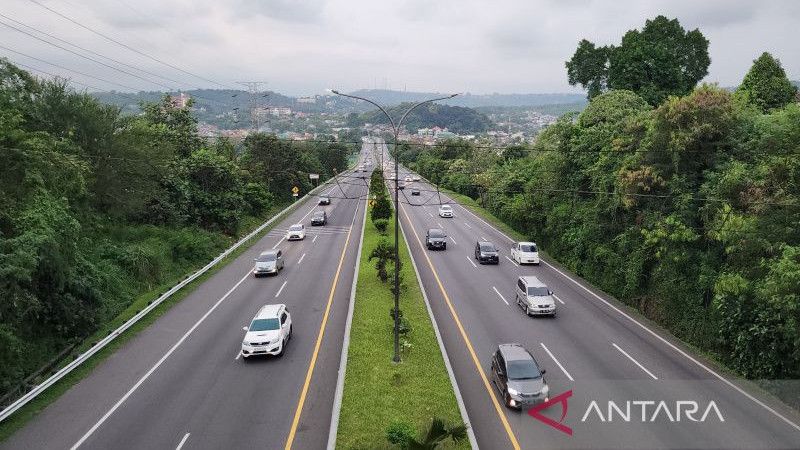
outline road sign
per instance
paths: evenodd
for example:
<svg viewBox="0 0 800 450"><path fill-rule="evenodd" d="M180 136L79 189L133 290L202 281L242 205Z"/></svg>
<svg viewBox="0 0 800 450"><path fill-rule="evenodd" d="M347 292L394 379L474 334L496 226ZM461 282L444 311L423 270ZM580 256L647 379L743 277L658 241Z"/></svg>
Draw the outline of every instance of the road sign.
<svg viewBox="0 0 800 450"><path fill-rule="evenodd" d="M298 194L299 190L300 189L296 186L295 185L292 189L292 193L296 196Z"/></svg>
<svg viewBox="0 0 800 450"><path fill-rule="evenodd" d="M311 173L309 173L309 176L310 180L318 180L319 178L319 174Z"/></svg>

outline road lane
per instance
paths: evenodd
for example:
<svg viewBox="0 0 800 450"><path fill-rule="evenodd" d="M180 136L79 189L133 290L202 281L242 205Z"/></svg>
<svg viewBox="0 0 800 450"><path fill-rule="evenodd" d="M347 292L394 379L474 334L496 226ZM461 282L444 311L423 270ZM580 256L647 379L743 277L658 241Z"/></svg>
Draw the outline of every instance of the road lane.
<svg viewBox="0 0 800 450"><path fill-rule="evenodd" d="M546 263L538 267L520 266L508 260L510 239L457 204L454 220L433 216L438 206L430 185L419 183L420 197L401 197L401 219L408 234L424 234L426 228L443 226L449 236L465 244L442 252L427 251L421 246L412 246L412 255L420 266L423 283L428 294L464 398L479 444L486 448L509 448L512 444L492 408L458 333L458 329L437 286L440 279L476 352L484 359L487 370L491 352L500 342L520 342L533 352L548 371L547 375L552 395L572 389L574 393L572 404L588 404L591 399L680 399L715 400L725 415L725 423L640 424L581 423L574 407L566 420L577 429L570 438L524 414L509 411L507 415L515 437L523 448L796 448L800 435L795 428L726 384L670 346L667 341L633 322L618 310L598 301L594 294L573 282L577 277ZM498 303L497 294L514 299L514 283L518 275L536 275L558 294L558 317L529 319L512 302L512 309ZM504 256L498 266L479 266L478 270L463 263L463 257L470 257L473 242L483 238L493 241ZM437 278L425 263L428 258L438 274ZM627 352L631 359L616 349L612 343ZM554 421L559 419L558 411L554 411ZM781 409L783 417L792 414ZM446 195L442 201L453 202Z"/></svg>
<svg viewBox="0 0 800 450"><path fill-rule="evenodd" d="M3 444L3 448L68 448L79 442L82 448L174 448L182 444L189 448L284 448L323 317L340 254L344 255L336 295L332 297L330 313L304 408L300 412L295 439L304 443L302 448L325 448L350 287L354 271L355 249L360 236L354 234L345 249L346 233L354 224L359 231L365 186L345 185L323 190L331 194L333 205L319 207L329 211L328 227L310 227L307 218L317 207L314 197L286 217L267 235L173 307L147 329L138 334ZM264 303L285 303L292 314L294 332L283 357L244 360L238 356L243 333L242 328ZM284 251L286 266L278 276L257 278L249 275L254 257L262 250L279 246ZM297 222L305 222L309 236L302 241L286 242L280 231ZM184 334L186 338L158 366L154 367ZM340 188L350 199L338 199ZM196 322L208 312L201 324ZM138 388L131 389L141 379Z"/></svg>

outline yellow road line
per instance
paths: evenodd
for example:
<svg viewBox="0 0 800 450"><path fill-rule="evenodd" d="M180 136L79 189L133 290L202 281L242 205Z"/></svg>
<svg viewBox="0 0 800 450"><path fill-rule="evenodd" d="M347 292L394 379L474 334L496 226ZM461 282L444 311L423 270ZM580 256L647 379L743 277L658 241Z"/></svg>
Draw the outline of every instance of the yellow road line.
<svg viewBox="0 0 800 450"><path fill-rule="evenodd" d="M335 293L345 256L349 243L353 227L352 224L348 232L344 247L342 251L337 269L331 288L326 307L308 369L305 380L299 399L298 404L287 439L285 446L285 450L290 450L292 446L299 422L318 356Z"/></svg>
<svg viewBox="0 0 800 450"><path fill-rule="evenodd" d="M423 254L428 263L434 277L437 283L468 350L471 356L476 369L482 380L485 388L494 405L496 411L515 450L520 450L520 446L509 424L504 411L493 393L492 388L476 354L473 347L445 289L416 231L404 207L400 204L400 208L404 215L411 229L418 244L423 250Z"/></svg>

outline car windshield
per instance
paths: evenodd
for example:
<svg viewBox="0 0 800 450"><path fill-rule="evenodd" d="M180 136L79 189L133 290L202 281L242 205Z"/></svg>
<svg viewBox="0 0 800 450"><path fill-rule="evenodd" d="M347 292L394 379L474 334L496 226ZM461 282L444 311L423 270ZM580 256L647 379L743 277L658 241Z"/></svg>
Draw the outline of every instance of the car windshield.
<svg viewBox="0 0 800 450"><path fill-rule="evenodd" d="M508 362L508 379L513 380L520 380L541 378L542 374L536 364L531 360L513 360Z"/></svg>
<svg viewBox="0 0 800 450"><path fill-rule="evenodd" d="M321 201L329 201L329 198L327 197L321 197Z"/></svg>
<svg viewBox="0 0 800 450"><path fill-rule="evenodd" d="M480 247L480 251L483 252L496 252L496 248L492 245L494 244L481 244Z"/></svg>
<svg viewBox="0 0 800 450"><path fill-rule="evenodd" d="M432 238L444 238L444 232L440 230L436 229L433 229L429 231L429 236Z"/></svg>
<svg viewBox="0 0 800 450"><path fill-rule="evenodd" d="M520 250L523 252L537 252L537 249L535 245L531 244L522 244L524 245L520 245Z"/></svg>
<svg viewBox="0 0 800 450"><path fill-rule="evenodd" d="M269 318L267 319L257 319L253 320L248 330L248 331L253 332L264 331L279 330L279 320L276 318Z"/></svg>
<svg viewBox="0 0 800 450"><path fill-rule="evenodd" d="M303 229L302 225L293 225L288 229L291 231L300 231Z"/></svg>
<svg viewBox="0 0 800 450"><path fill-rule="evenodd" d="M270 253L268 254L261 254L257 259L258 262L266 262L275 261L276 259L276 254L274 253Z"/></svg>
<svg viewBox="0 0 800 450"><path fill-rule="evenodd" d="M549 290L545 287L528 287L527 292L529 296L546 296L550 295Z"/></svg>

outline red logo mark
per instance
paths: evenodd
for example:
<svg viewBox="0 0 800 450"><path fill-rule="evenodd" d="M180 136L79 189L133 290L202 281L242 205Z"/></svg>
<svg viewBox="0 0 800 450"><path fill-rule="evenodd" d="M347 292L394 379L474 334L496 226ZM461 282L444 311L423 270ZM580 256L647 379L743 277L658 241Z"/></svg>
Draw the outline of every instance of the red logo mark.
<svg viewBox="0 0 800 450"><path fill-rule="evenodd" d="M571 428L562 423L567 414L568 406L567 399L572 396L572 389L552 398L547 401L537 405L528 410L528 414L534 418L562 432L571 436L573 433ZM562 407L562 412L561 417L558 422L541 414L540 412L556 403L560 403Z"/></svg>

